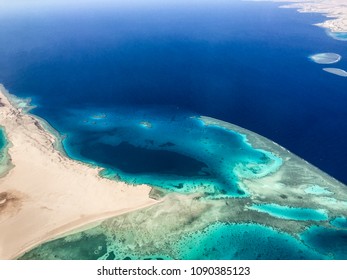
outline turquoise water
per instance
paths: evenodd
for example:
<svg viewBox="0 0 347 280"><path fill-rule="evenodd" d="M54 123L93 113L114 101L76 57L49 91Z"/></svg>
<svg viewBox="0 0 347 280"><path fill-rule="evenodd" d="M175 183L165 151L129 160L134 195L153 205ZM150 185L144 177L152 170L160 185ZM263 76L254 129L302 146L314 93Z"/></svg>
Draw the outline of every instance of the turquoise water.
<svg viewBox="0 0 347 280"><path fill-rule="evenodd" d="M8 162L7 151L6 146L7 148L8 143L6 139L5 133L4 129L0 127L0 175L4 173L8 168Z"/></svg>
<svg viewBox="0 0 347 280"><path fill-rule="evenodd" d="M322 254L326 255L333 259L340 259L347 260L347 229L337 229L339 230L317 226L313 226L302 234L301 233L301 237L306 244Z"/></svg>
<svg viewBox="0 0 347 280"><path fill-rule="evenodd" d="M256 224L232 224L216 223L209 226L204 230L188 234L184 234L177 240L173 238L170 239L170 233L166 232L165 243L147 244L144 238L142 246L134 242L141 233L135 230L132 231L133 238L124 239L116 235L122 236L121 228L110 236L110 232L96 228L92 229L50 242L46 243L24 255L21 259L113 259L117 260L122 259L189 259L193 260L216 259L263 259L267 260L274 259L323 259L327 257L320 254L311 249L298 240L288 234L277 231L271 228ZM147 254L146 252L148 247L155 247L157 252L161 252L161 254Z"/></svg>
<svg viewBox="0 0 347 280"><path fill-rule="evenodd" d="M248 208L262 212L268 213L270 215L283 219L289 219L301 221L310 220L319 221L328 219L328 215L327 215L326 211L320 209L298 208L278 205L276 204L261 204L257 205L253 205Z"/></svg>
<svg viewBox="0 0 347 280"><path fill-rule="evenodd" d="M105 107L117 114L119 108L128 109L128 116L145 107L150 111L152 106L176 108L171 117L182 114L209 116L242 126L273 140L338 179L347 182L346 163L347 149L341 149L347 136L346 86L346 79L322 71L321 66L311 62L307 57L316 53L337 53L343 57L336 66L342 69L347 67L346 42L335 40L326 35L324 30L311 24L323 20L321 15L301 14L291 9L278 9L278 3L243 1L198 1L178 1L176 6L160 0L149 1L135 0L125 7L125 1L111 1L107 7L93 0L76 9L67 4L55 9L43 8L31 13L23 9L14 14L7 12L4 6L1 11L0 24L0 80L10 92L19 96L32 98L38 106L33 112L46 120L62 133L75 133L67 116L75 108L88 108L93 112ZM80 147L85 140L84 151L91 147L86 134L76 132L74 138ZM110 147L109 154L117 150L117 144L109 142L97 144L105 151ZM218 179L222 189L232 181L225 174ZM177 162L188 161L197 170L201 164L182 157L176 157ZM89 152L90 160L99 161L101 156L95 157ZM90 2L98 3L97 10ZM164 166L166 174L171 166ZM178 131L178 136L184 135L183 131ZM147 8L140 8L145 1ZM105 134L115 133L106 129ZM153 155L160 158L163 153Z"/></svg>
<svg viewBox="0 0 347 280"><path fill-rule="evenodd" d="M308 187L304 190L305 192L306 193L316 195L332 194L333 193L324 188L320 186L316 185L312 185Z"/></svg>
<svg viewBox="0 0 347 280"><path fill-rule="evenodd" d="M253 148L247 141L246 137L235 132L216 126L206 126L198 118L193 118L188 114L176 114L175 110L154 107L150 110L146 109L133 110L130 114L128 109L117 108L111 111L104 108L89 110L71 110L65 117L65 122L70 124L68 136L63 143L68 154L80 160L104 167L103 176L125 181L132 184L140 184L144 183L163 188L169 191L184 193L201 192L208 196L246 196L247 192L239 183L244 178L259 178L277 170L282 165L282 160L270 152Z"/></svg>
<svg viewBox="0 0 347 280"><path fill-rule="evenodd" d="M345 217L339 217L335 218L335 219L331 221L331 224L336 227L344 229L347 229L347 218Z"/></svg>
<svg viewBox="0 0 347 280"><path fill-rule="evenodd" d="M6 141L4 132L3 128L0 128L0 154L4 148L5 147L7 142Z"/></svg>
<svg viewBox="0 0 347 280"><path fill-rule="evenodd" d="M335 39L343 41L347 41L347 32L333 32L327 31L328 34Z"/></svg>
<svg viewBox="0 0 347 280"><path fill-rule="evenodd" d="M321 259L322 257L293 237L288 234L282 233L270 228L261 225L253 224L237 224L231 225L219 223L208 227L205 231L196 233L182 239L178 246L181 250L181 257L184 259L191 259L195 260L204 259L251 259L249 260L264 259L268 260L275 259Z"/></svg>
<svg viewBox="0 0 347 280"><path fill-rule="evenodd" d="M203 193L208 197L248 198L247 190L240 183L242 179L253 179L265 176L279 168L282 162L276 155L251 147L243 136L216 126L208 127L191 116L206 115L239 125L272 139L337 178L347 182L346 165L347 149L343 149L347 133L346 89L346 79L322 71L320 66L308 60L308 56L315 53L333 52L347 58L345 42L334 40L311 23L319 22L320 16L299 13L289 9L278 9L278 4L241 1L202 1L201 5L196 5L196 1L182 1L183 5L167 6L161 1L155 1L145 9L139 9L137 5L93 9L86 5L77 9L43 9L32 13L22 12L11 16L3 10L0 19L0 37L4 39L0 47L0 79L12 93L22 97L32 97L38 106L33 112L46 120L64 136L64 147L70 157L104 167L103 176L136 184L147 183L173 192L188 193ZM148 218L152 223L141 231L136 221L125 239L119 231L101 227L44 244L26 255L25 258L86 259L173 258L257 258L261 259L324 258L311 251L297 239L273 229L253 224L214 224L210 221L202 220L205 231L182 232L201 217L192 215L186 223L165 231L155 240L149 238L163 231L163 224L152 220L154 215ZM288 219L321 221L327 218L320 210L275 208L265 210L289 223ZM346 68L347 60L341 59L339 67ZM199 248L200 238L204 248ZM234 209L227 209L229 216ZM194 243L195 247L185 248Z"/></svg>

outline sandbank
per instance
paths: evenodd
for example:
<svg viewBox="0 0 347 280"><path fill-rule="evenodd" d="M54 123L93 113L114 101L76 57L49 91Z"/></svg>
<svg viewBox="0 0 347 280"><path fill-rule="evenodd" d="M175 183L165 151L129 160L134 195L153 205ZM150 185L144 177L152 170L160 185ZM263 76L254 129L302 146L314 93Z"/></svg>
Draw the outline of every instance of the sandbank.
<svg viewBox="0 0 347 280"><path fill-rule="evenodd" d="M12 105L9 96L4 87L0 85L0 124L4 129L7 140L10 144L8 148L8 155L11 161L11 169L0 180L1 203L0 208L0 259L12 259L17 257L40 243L53 239L62 234L89 224L98 221L152 205L161 201L150 198L151 187L147 185L130 186L125 183L108 180L99 176L100 169L75 161L67 157L60 151L56 147L57 138L45 128L39 119Z"/></svg>

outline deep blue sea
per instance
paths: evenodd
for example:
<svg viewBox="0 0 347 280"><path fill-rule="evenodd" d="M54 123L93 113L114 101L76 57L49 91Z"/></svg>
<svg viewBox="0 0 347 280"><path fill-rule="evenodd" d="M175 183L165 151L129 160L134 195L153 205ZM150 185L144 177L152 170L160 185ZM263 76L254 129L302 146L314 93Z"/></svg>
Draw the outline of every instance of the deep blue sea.
<svg viewBox="0 0 347 280"><path fill-rule="evenodd" d="M312 25L325 19L318 14L301 14L292 9L279 9L276 3L223 0L114 1L106 0L81 2L77 1L35 1L35 6L16 0L0 5L0 81L11 93L24 98L30 98L36 107L32 112L48 121L62 136L65 151L73 158L104 167L101 175L135 184L146 183L171 191L185 193L204 192L205 197L222 198L232 198L248 197L248 193L239 182L240 178L263 176L279 167L282 160L269 152L251 147L242 135L216 126L206 126L197 116L203 115L233 123L258 133L278 143L343 182L347 184L347 79L322 71L323 66L310 61L309 56L321 52L337 53L342 56L342 60L331 66L347 70L347 42L333 39L325 30ZM217 221L220 213L212 207L203 215L195 217L192 198L189 220L180 219L180 209L172 208L169 213L147 209L116 217L94 228L43 244L22 257L32 259L147 259L306 259L346 259L346 217L341 215L330 220L331 228L317 226L309 227L296 237L261 224L224 222ZM257 210L285 220L306 221L324 221L329 219L323 209L290 208L272 204L256 204ZM193 230L196 221L203 224L203 230ZM211 223L207 216L216 217L216 221ZM2 145L0 132L0 150Z"/></svg>
<svg viewBox="0 0 347 280"><path fill-rule="evenodd" d="M121 166L122 157L113 162L105 162L108 153L124 150L140 162L149 155L143 145L137 146L124 138L107 146L98 133L100 128L84 129L89 117L96 116L96 123L108 111L109 130L104 127L102 135L121 129L122 125L109 117L128 112L128 124L132 117L149 121L148 115L155 116L156 120L195 115L206 115L239 125L271 139L343 182L347 184L347 109L347 79L324 72L322 66L309 61L308 56L321 52L335 52L342 55L342 59L335 67L347 69L347 42L335 40L327 35L325 30L311 25L324 19L316 14L300 14L292 9L278 9L277 3L230 1L203 1L198 3L192 0L163 3L134 1L130 4L121 4L117 1L96 7L83 6L77 7L66 5L50 8L36 6L21 10L2 9L0 19L0 80L10 92L21 97L31 97L37 108L32 112L44 118L60 132L68 136L63 145L76 157L104 165L121 165L115 167L125 172L142 173L160 172L160 161L168 155L158 153L152 156L159 161L147 170L134 166ZM176 166L164 166L164 174L200 172L205 163L196 159L188 161L189 153L171 154ZM104 152L104 156L90 149L90 138ZM188 162L187 167L176 170L182 162ZM76 119L76 111L80 112L80 119ZM169 139L166 148L171 145Z"/></svg>

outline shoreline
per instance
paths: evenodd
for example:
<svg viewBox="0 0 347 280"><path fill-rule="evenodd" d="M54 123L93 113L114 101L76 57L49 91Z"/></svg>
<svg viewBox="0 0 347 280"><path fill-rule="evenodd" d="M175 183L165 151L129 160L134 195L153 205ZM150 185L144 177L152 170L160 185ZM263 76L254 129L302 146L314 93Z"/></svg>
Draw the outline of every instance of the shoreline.
<svg viewBox="0 0 347 280"><path fill-rule="evenodd" d="M345 0L249 0L252 1L268 1L278 3L284 3L278 8L291 8L296 10L301 13L317 13L322 15L327 18L323 22L314 24L315 25L324 28L333 33L331 36L336 39L333 35L340 33L347 33L347 6Z"/></svg>
<svg viewBox="0 0 347 280"><path fill-rule="evenodd" d="M0 193L6 195L6 201L0 205L0 259L15 259L34 247L78 228L126 213L154 205L162 201L149 198L152 187L147 185L131 186L123 182L117 182L104 178L99 175L100 168L95 168L69 158L58 149L56 144L59 139L47 129L46 124L42 124L41 120L19 108L14 107L8 97L5 89L1 84L0 91L0 101L4 105L0 107L0 124L4 129L5 136L8 142L8 153L12 167L6 174L0 178Z"/></svg>
<svg viewBox="0 0 347 280"><path fill-rule="evenodd" d="M119 219L121 225L125 221L131 225L130 230L139 226L139 245L143 240L143 234L147 234L148 244L152 244L160 234L160 230L149 235L147 231L155 216L157 224L171 232L175 231L174 236L178 241L181 234L203 230L209 225L214 223L216 216L221 222L234 223L253 223L263 225L294 236L303 232L313 225L327 226L328 221L306 221L296 222L273 218L269 219L268 214L250 209L249 205L272 204L297 208L325 209L330 218L347 215L347 199L346 186L267 138L243 128L220 120L203 116L197 117L205 126L215 126L238 133L254 148L269 151L283 160L283 165L276 171L260 178L243 178L242 183L249 193L248 197L238 199L214 200L204 199L198 195L184 196L173 193L160 200L150 199L157 190L145 185L131 187L125 183L113 181L99 176L99 168L94 168L64 156L53 146L54 137L46 130L37 126L35 116L21 112L4 99L0 93L1 102L7 103L5 107L0 107L0 123L5 129L10 143L15 142L10 150L10 154L21 148L13 158L15 166L7 176L0 179L0 195L6 188L18 190L5 199L10 202L7 206L9 210L6 214L0 204L0 259L15 259L23 256L26 252L43 243L75 233L96 227L102 223L113 225L113 221L107 218ZM42 155L39 159L44 163L37 166L37 161L18 161L18 152L23 158L23 153L33 151ZM306 193L307 187L319 186L330 191L326 196ZM30 169L30 174L24 174L27 180L20 180L18 168L23 168L24 162ZM38 176L37 171L42 171L45 176L49 171L50 178ZM69 186L64 184L65 176L70 176ZM86 185L91 180L99 185ZM113 230L120 230L116 223ZM197 219L198 222L191 223L191 219ZM127 231L123 229L124 239ZM50 170L52 166L59 170ZM20 240L22 246L17 245ZM100 191L99 186L104 187ZM48 185L51 181L53 186Z"/></svg>
<svg viewBox="0 0 347 280"><path fill-rule="evenodd" d="M16 96L17 95L11 94L0 82L0 91L7 99L12 106L12 107L16 108L21 111L21 113L28 115L32 117L37 121L47 133L53 136L54 140L53 144L55 149L64 156L65 156L71 159L67 154L64 148L62 143L63 137L48 121L38 116L31 113L32 110L36 108L36 105L32 105L32 101L31 98L27 98L23 99ZM88 165L87 163L79 162L83 164Z"/></svg>
<svg viewBox="0 0 347 280"><path fill-rule="evenodd" d="M41 240L35 241L28 247L20 251L11 257L9 259L18 259L26 253L38 246L44 243L57 239L92 228L98 225L104 221L119 216L151 206L152 205L143 205L145 206L132 209L126 209L123 211L117 211L108 213L102 213L93 217L89 217L87 221L83 219L81 220L74 221L70 223L59 228L53 230L47 234L47 239L43 241ZM158 204L162 202L161 200Z"/></svg>

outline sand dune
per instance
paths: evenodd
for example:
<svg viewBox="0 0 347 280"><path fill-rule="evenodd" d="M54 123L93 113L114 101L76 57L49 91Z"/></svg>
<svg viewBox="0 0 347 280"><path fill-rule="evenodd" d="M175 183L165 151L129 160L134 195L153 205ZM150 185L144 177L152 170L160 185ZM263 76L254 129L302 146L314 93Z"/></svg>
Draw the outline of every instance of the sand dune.
<svg viewBox="0 0 347 280"><path fill-rule="evenodd" d="M8 151L13 167L0 181L0 259L9 259L14 258L36 245L71 230L93 222L148 206L160 202L148 197L152 187L146 185L130 186L122 182L116 182L101 178L98 174L99 170L69 159L56 149L54 143L57 139L45 130L42 124L34 116L24 113L19 109L13 106L5 93L5 89L0 87L0 125L5 128L6 135L11 145Z"/></svg>

